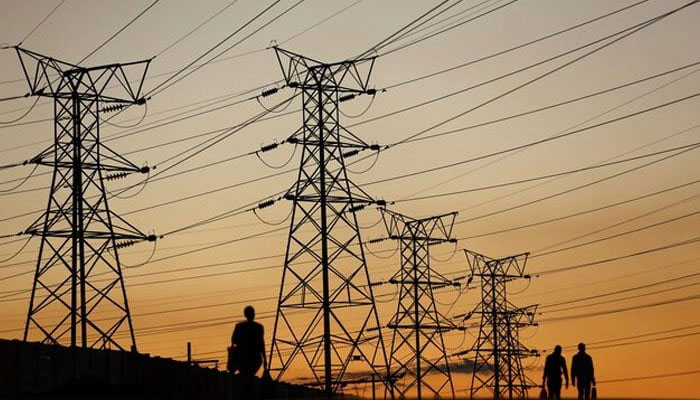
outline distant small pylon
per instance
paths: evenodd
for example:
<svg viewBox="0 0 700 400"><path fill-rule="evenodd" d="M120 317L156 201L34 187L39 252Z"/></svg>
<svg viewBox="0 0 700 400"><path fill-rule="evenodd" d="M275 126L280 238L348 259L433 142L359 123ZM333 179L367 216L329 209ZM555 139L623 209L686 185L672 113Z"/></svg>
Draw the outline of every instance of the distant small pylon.
<svg viewBox="0 0 700 400"><path fill-rule="evenodd" d="M507 300L507 283L517 279L530 279L529 275L525 274L525 265L528 257L528 253L498 259L494 259L465 249L471 279L481 284L481 302L463 317L467 319L474 315L480 315L479 335L472 348L456 355L469 355L473 362L473 370L470 389L470 398L474 398L483 389L491 391L494 399L519 399L528 397L528 388L538 386L525 375L521 359L538 354L529 349L520 341L519 332L522 328L535 325L534 319L537 305L521 308L515 306Z"/></svg>
<svg viewBox="0 0 700 400"><path fill-rule="evenodd" d="M418 400L422 398L424 390L435 396L447 395L454 399L455 394L449 362L442 333L462 328L457 326L438 310L434 297L433 289L460 285L438 273L430 266L430 246L455 241L451 236L456 213L447 214L418 219L385 209L381 209L383 219L389 238L399 241L401 260L401 265L398 271L390 278L389 283L399 285L399 292L397 310L386 327L393 329L390 357L392 375L396 377L396 389L403 398L415 389ZM430 374L430 380L425 379Z"/></svg>

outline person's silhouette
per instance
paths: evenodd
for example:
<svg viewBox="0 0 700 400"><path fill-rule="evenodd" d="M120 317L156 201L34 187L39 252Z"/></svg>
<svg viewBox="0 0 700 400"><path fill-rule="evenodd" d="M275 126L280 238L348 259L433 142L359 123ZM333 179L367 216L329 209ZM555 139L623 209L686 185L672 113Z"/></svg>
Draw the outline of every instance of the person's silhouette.
<svg viewBox="0 0 700 400"><path fill-rule="evenodd" d="M562 375L564 376L567 389L569 385L568 373L565 359L562 355L562 347L559 345L555 345L554 352L547 356L546 358L543 375L543 386L546 384L549 399L556 400L562 399L561 398Z"/></svg>
<svg viewBox="0 0 700 400"><path fill-rule="evenodd" d="M241 377L252 378L257 372L262 364L266 366L264 335L264 329L262 325L254 321L255 315L255 309L251 306L246 306L244 310L246 321L237 323L232 334L229 369L232 373L238 371Z"/></svg>
<svg viewBox="0 0 700 400"><path fill-rule="evenodd" d="M572 384L577 387L579 400L589 400L591 393L591 385L595 386L595 378L592 357L585 352L585 343L579 343L578 346L579 352L573 356L571 366L571 376Z"/></svg>

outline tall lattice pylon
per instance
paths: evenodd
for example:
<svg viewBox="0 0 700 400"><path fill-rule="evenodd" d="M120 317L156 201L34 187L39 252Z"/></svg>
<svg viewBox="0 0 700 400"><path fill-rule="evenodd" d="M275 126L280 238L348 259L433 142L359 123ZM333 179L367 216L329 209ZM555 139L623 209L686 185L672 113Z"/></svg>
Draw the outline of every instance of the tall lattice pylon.
<svg viewBox="0 0 700 400"><path fill-rule="evenodd" d="M398 301L396 314L392 317L387 327L393 330L391 345L390 360L391 371L396 378L396 389L400 396L404 397L415 390L417 398L422 399L424 390L437 397L447 395L454 398L455 393L443 336L445 332L462 328L457 326L440 312L435 301L433 290L453 286L460 285L438 273L430 266L430 246L448 242L455 242L451 235L456 213L447 214L418 219L385 209L381 209L383 219L389 238L399 241L401 261L400 269L390 278L389 283L399 285Z"/></svg>
<svg viewBox="0 0 700 400"><path fill-rule="evenodd" d="M537 386L525 374L522 364L524 358L536 355L536 351L528 349L520 340L519 333L521 329L533 325L537 306L516 307L507 298L507 283L517 279L530 279L525 270L528 253L498 259L494 259L465 249L471 277L474 281L481 284L481 300L474 309L465 315L465 320L475 315L480 315L479 333L476 341L471 349L457 354L469 355L473 363L473 370L470 389L470 398L474 398L482 390L490 391L495 399L517 399L528 398L528 388Z"/></svg>
<svg viewBox="0 0 700 400"><path fill-rule="evenodd" d="M54 143L31 161L54 168L46 212L24 232L40 237L41 241L24 333L24 340L39 340L46 343L95 348L135 348L135 338L117 248L142 240L155 240L154 236L146 235L109 209L105 181L132 173L145 173L148 169L138 167L104 145L100 139L100 106L111 110L132 104L142 104L141 89L149 61L107 65L87 68L54 59L16 46L19 58L32 95L48 97L54 99Z"/></svg>
<svg viewBox="0 0 700 400"><path fill-rule="evenodd" d="M341 97L374 92L367 86L374 58L332 63L324 63L275 47L276 54L287 86L302 90L303 129L290 140L303 147L297 182L284 198L294 202L270 354L270 368L278 378L296 378L321 387L329 394L339 391L347 382L370 381L370 376L387 377L387 359L355 210L375 201L348 178L345 163L346 154L372 147L340 126L338 105Z"/></svg>

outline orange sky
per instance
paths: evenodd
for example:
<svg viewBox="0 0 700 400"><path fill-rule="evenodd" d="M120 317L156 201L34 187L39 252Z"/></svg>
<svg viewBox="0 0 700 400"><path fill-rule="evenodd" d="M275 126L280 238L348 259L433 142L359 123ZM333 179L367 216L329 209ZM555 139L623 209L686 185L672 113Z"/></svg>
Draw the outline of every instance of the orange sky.
<svg viewBox="0 0 700 400"><path fill-rule="evenodd" d="M700 345L696 300L634 308L698 295L697 242L537 278L537 272L633 254L694 238L698 235L698 189L695 183L613 207L606 206L698 180L699 161L696 148L666 160L547 200L541 199L659 159L665 154L557 178L423 200L396 202L395 210L418 217L459 210L454 235L465 248L496 257L531 251L528 271L535 276L529 283L513 282L512 301L518 305L540 304L539 326L521 333L527 346L547 352L560 343L568 362L578 341L593 343L657 332L663 333L591 346L602 396L700 398L696 375L609 383L603 381L698 370ZM223 358L233 323L241 318L244 304L254 303L270 338L283 258L239 261L284 253L287 231L167 259L182 252L276 228L263 224L249 213L163 238L150 263L124 272L140 352L183 359L187 340L192 342L196 358ZM427 3L416 1L308 1L223 55L231 58L208 65L150 100L144 121L137 129L102 125L102 137L139 130L138 134L108 144L138 165L155 165L205 138L152 148L156 145L242 122L262 109L255 100L161 127L154 123L229 103L213 104L211 100L282 79L273 51L265 49L273 39L292 51L332 62L357 55L427 10ZM600 38L683 5L684 1L647 2L613 17L508 54L380 93L365 114L367 96L343 104L343 123L368 143L391 143L424 130L510 90L580 55L581 51L512 76L397 115L361 124L367 120L478 84ZM375 197L392 200L471 189L591 166L699 142L697 97L641 115L533 147L504 158L496 157L364 188ZM384 151L370 171L371 158L350 167L352 180L360 184L465 160L605 121L694 94L700 89L700 74L692 67L584 101L434 139L415 142ZM437 133L497 119L602 90L696 62L700 12L697 4L552 75L428 132ZM635 2L552 0L539 2L519 1L485 17L377 60L370 86L382 88L498 52ZM294 172L259 181L275 171L253 156L148 184L137 197L110 200L110 207L145 232L164 233L284 190L294 182ZM67 1L23 43L23 47L74 63L85 56L151 2ZM85 62L87 66L151 58L229 3L221 0L196 5L186 1L163 1ZM147 91L223 38L263 8L262 2L241 0L209 23L153 60L145 86ZM29 289L40 241L33 239L17 257L0 265L0 338L20 338L27 307L27 294L11 292ZM252 125L171 171L181 171L258 149L261 145L284 139L301 125L300 112ZM22 231L45 207L50 174L44 166L20 188L36 191L0 193L0 235ZM54 127L50 121L0 128L2 165L26 160L50 145ZM0 21L0 42L16 44L59 2L7 0ZM24 94L27 89L14 51L0 51L0 90L2 98ZM467 273L462 253L444 244L434 249L433 267L444 275ZM458 298L454 290L435 294L442 304L455 304L449 315L464 313L478 301L478 290L469 290ZM387 279L397 270L398 257L383 259L367 253L371 279ZM358 213L365 240L386 235L374 209ZM32 104L33 98L0 102L0 122L17 118ZM263 157L268 164L279 165L293 157L286 169L298 166L300 152L281 146ZM152 252L151 244L141 244L122 250L122 261L130 266L142 263ZM30 166L0 171L0 190L9 189L30 172ZM455 351L471 346L476 330L448 335L447 346ZM259 214L268 221L281 221L289 213L290 203L282 201ZM23 122L52 118L51 101L42 98ZM142 208L250 180L244 186L132 213ZM114 119L119 126L137 123L144 110L135 108ZM13 255L23 243L0 239L0 261ZM551 304L626 289L630 291L570 305ZM543 359L527 361L529 375L539 383ZM395 312L395 302L377 303L383 322ZM391 299L394 289L385 284L374 289L381 300ZM261 101L268 107L293 93L288 89ZM515 230L500 231L577 213L582 215ZM302 34L294 36L350 4L348 10ZM630 289L686 275L690 277L644 289ZM132 177L110 183L111 190L139 181ZM392 249L390 242L368 245L373 253ZM445 17L478 3L471 1L455 6ZM592 243L541 256L537 254L588 242ZM459 395L464 393L466 378L455 379ZM628 308L617 313L581 317L585 314ZM189 322L185 329L170 329L166 325ZM604 304L557 310L607 300ZM668 339L623 345L618 344L661 338ZM300 107L297 99L288 110Z"/></svg>

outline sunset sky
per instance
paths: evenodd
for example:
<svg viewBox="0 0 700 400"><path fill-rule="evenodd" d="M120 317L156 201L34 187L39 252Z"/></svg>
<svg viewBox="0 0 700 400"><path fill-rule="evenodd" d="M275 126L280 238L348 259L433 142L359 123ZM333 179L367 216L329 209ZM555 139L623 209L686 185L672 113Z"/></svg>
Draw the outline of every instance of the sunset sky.
<svg viewBox="0 0 700 400"><path fill-rule="evenodd" d="M589 343L601 397L700 398L700 255L700 58L700 4L693 4L659 20L653 19L687 5L691 1L447 0L443 14L370 55L378 56L369 82L377 96L360 96L341 105L343 125L367 143L385 145L416 137L370 157L348 159L351 180L373 196L393 203L391 209L417 218L458 211L453 235L459 242L432 247L432 268L450 278L468 274L463 248L495 258L530 252L526 270L533 278L510 283L510 299L517 307L538 304L537 326L522 330L521 341L544 356L524 361L529 376L539 384L545 355L561 343L568 364L578 342ZM250 211L196 227L189 226L227 211L273 198L294 184L301 152L287 143L257 157L251 152L289 137L302 123L300 98L294 98L283 113L273 113L186 160L178 162L225 128L237 125L296 94L288 87L269 97L243 101L279 85L283 77L271 44L326 62L342 61L364 53L441 2L390 0L305 0L255 34L248 35L298 1L160 1L112 39L106 41L153 2L149 1L4 0L0 20L0 43L15 45L73 63L87 66L152 59L143 91L159 88L144 107L132 107L101 125L101 135L109 147L139 166L146 164L168 172L109 201L110 208L146 233L167 234L156 244L142 242L120 251L139 352L184 360L188 341L192 342L195 358L225 360L232 327L248 303L255 306L270 342L288 231L287 217L292 203L284 200L254 214ZM0 338L21 338L41 238L12 237L40 217L46 207L51 168L40 165L27 181L33 165L0 169ZM34 97L0 101L0 166L23 162L51 145L53 137L53 101L43 96L22 120ZM24 95L29 90L14 49L0 50L0 99ZM394 241L366 244L370 280L386 280L400 267ZM435 294L441 310L450 316L466 313L479 302L479 289L472 286L464 291L442 290ZM357 213L364 241L387 236L378 210L372 206ZM272 4L270 11L226 41L202 61L221 55L182 79L167 80ZM391 284L375 287L380 321L385 324L396 310ZM470 348L479 330L474 327L445 336L450 353ZM106 183L112 193L143 179L135 175ZM468 390L469 375L457 373L454 380L458 396ZM577 28L499 55L481 59L580 24ZM626 7L618 13L585 23Z"/></svg>

